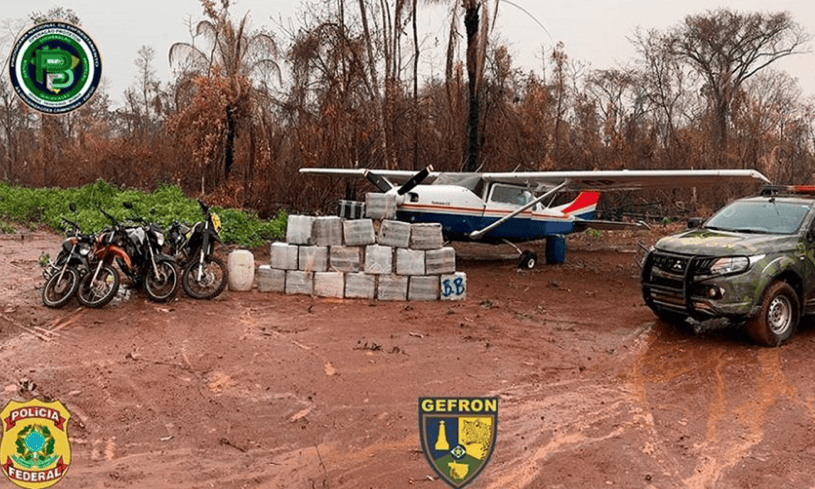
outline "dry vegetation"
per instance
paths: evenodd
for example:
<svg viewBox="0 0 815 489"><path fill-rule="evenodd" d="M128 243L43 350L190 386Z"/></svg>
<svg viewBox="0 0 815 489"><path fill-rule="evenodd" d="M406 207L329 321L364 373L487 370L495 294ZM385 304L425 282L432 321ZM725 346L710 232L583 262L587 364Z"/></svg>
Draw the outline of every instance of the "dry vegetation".
<svg viewBox="0 0 815 489"><path fill-rule="evenodd" d="M412 21L423 14L423 3L388 0L380 2L313 1L305 6L295 30L270 25L253 28L229 14L229 1L202 0L203 19L191 28L194 42L173 44L169 54L178 77L167 84L156 79L153 62L166 56L145 45L136 61L140 74L125 95L126 106L113 110L108 95L100 92L90 104L67 116L53 118L33 112L20 103L6 82L0 85L0 178L29 186L78 186L100 178L122 185L152 189L158 182L178 183L188 192L215 195L219 203L256 209L264 217L282 208L299 211L330 210L336 198L359 197L369 188L364 183L318 180L298 176L298 168L309 166L419 168L431 163L438 170L491 170L718 168L757 168L775 182L807 183L813 171L815 106L787 74L772 70L774 60L805 50L810 36L786 13L758 13L717 10L694 15L666 31L638 31L633 37L639 54L623 68L591 70L568 56L566 46L555 45L539 73L517 69L504 46L489 42L498 36L486 28L497 7L493 0L449 2L454 12L449 38L467 41L462 55L452 42L444 76L418 85L413 60L421 43L413 36ZM616 196L607 210L674 215L718 206L740 190L726 189L713 195L695 196L682 190L658 195ZM43 17L69 16L72 12L55 8Z"/></svg>

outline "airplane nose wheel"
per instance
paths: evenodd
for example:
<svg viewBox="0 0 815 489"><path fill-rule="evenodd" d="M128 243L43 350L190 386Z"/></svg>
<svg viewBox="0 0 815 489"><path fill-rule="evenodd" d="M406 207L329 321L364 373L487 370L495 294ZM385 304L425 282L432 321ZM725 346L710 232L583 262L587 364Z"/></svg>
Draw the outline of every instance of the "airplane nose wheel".
<svg viewBox="0 0 815 489"><path fill-rule="evenodd" d="M527 250L522 253L518 266L519 270L520 269L530 270L534 268L537 262L537 256L535 252L531 250Z"/></svg>

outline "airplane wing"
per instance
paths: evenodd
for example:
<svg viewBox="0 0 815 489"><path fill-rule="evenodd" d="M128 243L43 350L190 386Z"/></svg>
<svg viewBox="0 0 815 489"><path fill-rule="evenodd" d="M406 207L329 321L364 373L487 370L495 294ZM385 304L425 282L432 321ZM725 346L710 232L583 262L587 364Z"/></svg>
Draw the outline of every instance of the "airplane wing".
<svg viewBox="0 0 815 489"><path fill-rule="evenodd" d="M589 228L600 230L646 230L651 228L644 221L633 222L610 221L606 220L579 220L575 219L575 232L582 232Z"/></svg>
<svg viewBox="0 0 815 489"><path fill-rule="evenodd" d="M390 181L396 183L404 183L411 179L418 172L407 170L394 170L372 169L350 169L328 168L302 168L298 171L303 174L313 174L331 176L336 176L357 177L364 178L369 173L385 178ZM429 172L429 174L425 181L427 183L431 182L437 178L441 172Z"/></svg>
<svg viewBox="0 0 815 489"><path fill-rule="evenodd" d="M615 171L568 171L501 173L486 173L480 174L484 180L503 183L527 185L544 184L558 184L568 180L570 188L580 190L626 190L687 187L721 185L725 183L749 183L754 182L771 183L764 175L754 170L619 170Z"/></svg>
<svg viewBox="0 0 815 489"><path fill-rule="evenodd" d="M553 171L531 172L499 172L473 173L487 181L531 186L544 185L557 185L568 181L568 188L575 190L628 190L662 188L696 187L722 185L723 183L749 183L758 182L767 184L771 183L763 174L754 170L625 170L603 171ZM395 183L404 183L414 176L417 172L400 170L312 168L301 168L300 173L341 176L366 177L368 173L383 177ZM430 172L424 183L429 183L437 179L442 173L434 171Z"/></svg>

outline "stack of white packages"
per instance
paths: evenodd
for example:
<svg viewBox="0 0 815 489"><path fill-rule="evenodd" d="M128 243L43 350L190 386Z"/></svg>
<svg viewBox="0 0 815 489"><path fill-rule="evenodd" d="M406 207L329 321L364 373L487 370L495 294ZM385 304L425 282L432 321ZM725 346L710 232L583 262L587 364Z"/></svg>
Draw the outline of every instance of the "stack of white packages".
<svg viewBox="0 0 815 489"><path fill-rule="evenodd" d="M271 243L271 263L258 268L258 291L313 295L321 297L407 301L462 300L466 298L466 273L455 271L455 249L444 246L441 224L435 223L412 224L395 220L395 205L391 203L392 196L383 194L368 194L365 219L346 220L338 217L319 217L295 215L289 217L286 242Z"/></svg>

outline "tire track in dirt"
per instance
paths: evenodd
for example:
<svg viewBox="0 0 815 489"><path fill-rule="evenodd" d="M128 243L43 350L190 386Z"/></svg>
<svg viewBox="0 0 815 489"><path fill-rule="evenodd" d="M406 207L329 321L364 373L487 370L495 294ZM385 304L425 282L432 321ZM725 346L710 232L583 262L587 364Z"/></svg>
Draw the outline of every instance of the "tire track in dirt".
<svg viewBox="0 0 815 489"><path fill-rule="evenodd" d="M680 345L664 341L652 332L643 336L640 346L631 350L633 360L628 370L605 381L598 377L563 381L546 385L523 385L501 392L501 424L498 441L504 454L494 462L499 468L492 467L489 488L532 487L544 478L544 466L559 456L568 457L606 444L615 438L635 447L643 458L636 463L665 479L656 486L695 489L715 488L734 467L751 454L764 438L768 414L781 398L797 404L809 418L815 420L812 402L800 400L798 391L785 377L779 349L732 349L732 344L704 343L703 339ZM681 393L687 385L708 387L699 397L700 406L674 404L688 398ZM699 440L680 448L686 436ZM665 416L676 412L686 416L676 419Z"/></svg>
<svg viewBox="0 0 815 489"><path fill-rule="evenodd" d="M653 336L646 351L635 362L628 376L628 384L641 408L663 418L663 413L682 412L692 419L663 419L660 426L654 426L649 443L656 447L655 454L659 463L670 470L673 479L682 481L684 487L691 489L704 489L717 486L727 473L747 458L764 439L768 413L781 398L802 406L797 390L787 379L781 366L781 349L767 349L733 348L733 344L709 342L702 338L678 343ZM686 449L688 457L676 449L676 423L686 428L683 430L694 435L702 432L703 438ZM688 386L706 386L697 397L699 412L693 410L694 406L678 406L671 400L687 398L683 392ZM802 405L810 419L815 419L811 405ZM702 430L693 430L696 425Z"/></svg>
<svg viewBox="0 0 815 489"><path fill-rule="evenodd" d="M708 413L708 430L705 441L698 447L702 462L700 467L696 468L696 474L683 480L690 489L702 489L716 485L723 473L744 459L754 447L761 443L764 436L764 426L768 412L781 396L793 400L797 394L795 388L789 384L781 368L779 349L762 349L758 354L761 370L754 376L757 380L755 390L742 405L731 410L735 416L731 419L727 418L727 386L721 371L725 362L720 356L715 367L717 380L716 387L716 403L712 404ZM718 429L720 425L729 429Z"/></svg>
<svg viewBox="0 0 815 489"><path fill-rule="evenodd" d="M638 386L624 380L625 376L615 376L612 371L604 372L602 364L596 371L582 375L578 378L546 383L521 385L492 394L500 397L500 421L497 452L502 454L495 458L486 478L490 489L540 487L541 481L550 479L550 464L566 463L584 450L600 450L612 440L625 439L652 468L652 473L660 472L659 457L653 453L658 444L651 441L655 438L654 422L650 412L642 408ZM620 339L618 347L627 345L628 353L616 358L615 362L631 363L648 345L650 324L645 324L634 332ZM603 478L600 484L612 482Z"/></svg>
<svg viewBox="0 0 815 489"><path fill-rule="evenodd" d="M647 414L631 402L632 395L624 385L601 385L590 379L564 382L542 388L536 385L519 386L500 393L501 422L498 442L503 453L510 453L510 457L502 456L497 468L491 468L492 476L487 487L496 489L510 487L522 488L529 487L542 476L542 464L556 455L576 453L585 447L596 446L630 432L647 431L652 423Z"/></svg>

